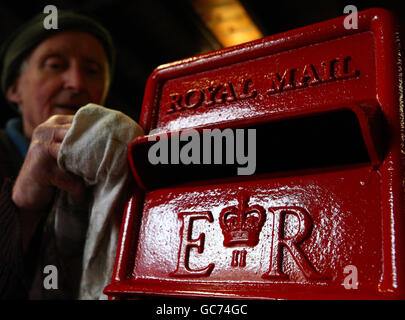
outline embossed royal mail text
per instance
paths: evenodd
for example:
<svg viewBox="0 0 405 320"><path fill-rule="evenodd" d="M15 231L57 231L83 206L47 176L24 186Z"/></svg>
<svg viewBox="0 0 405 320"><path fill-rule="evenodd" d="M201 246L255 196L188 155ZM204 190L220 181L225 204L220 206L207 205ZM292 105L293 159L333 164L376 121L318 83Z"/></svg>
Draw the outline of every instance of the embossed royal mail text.
<svg viewBox="0 0 405 320"><path fill-rule="evenodd" d="M356 69L351 56L339 57L318 63L310 63L281 70L270 71L268 72L264 71L264 77L260 79L246 78L242 77L236 82L231 81L209 86L205 88L194 88L184 92L172 93L169 97L169 105L166 112L169 114L202 107L211 107L215 105L229 103L240 100L251 99L260 96L270 95L317 85L340 80L359 77L360 71ZM254 86L256 81L264 83L266 88L263 92Z"/></svg>

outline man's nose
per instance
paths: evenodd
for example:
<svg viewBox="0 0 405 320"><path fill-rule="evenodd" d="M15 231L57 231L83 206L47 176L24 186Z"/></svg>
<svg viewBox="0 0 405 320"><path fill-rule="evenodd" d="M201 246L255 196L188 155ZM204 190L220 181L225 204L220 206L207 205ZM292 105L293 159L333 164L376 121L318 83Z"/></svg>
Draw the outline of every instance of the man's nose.
<svg viewBox="0 0 405 320"><path fill-rule="evenodd" d="M86 88L86 81L84 72L82 68L77 64L72 64L65 72L64 77L65 77L64 81L64 85L65 89L70 89L76 92L79 92Z"/></svg>

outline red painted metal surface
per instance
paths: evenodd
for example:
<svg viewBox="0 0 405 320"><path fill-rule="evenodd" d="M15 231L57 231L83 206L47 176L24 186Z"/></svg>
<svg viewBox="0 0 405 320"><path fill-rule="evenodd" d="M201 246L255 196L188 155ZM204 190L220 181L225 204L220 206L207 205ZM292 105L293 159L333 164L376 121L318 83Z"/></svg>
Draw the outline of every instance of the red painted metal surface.
<svg viewBox="0 0 405 320"><path fill-rule="evenodd" d="M259 128L257 144L258 171L251 176L221 175L224 171L209 165L187 168L183 166L154 166L149 163L147 151L151 144L147 137L135 139L129 147L129 159L137 186L125 211L112 283L104 290L110 297L127 299L147 295L280 299L366 299L405 298L405 257L403 166L404 152L402 55L399 28L395 17L385 10L373 9L359 13L358 29L345 30L342 17L238 46L194 57L159 67L148 80L140 122L147 132L169 133L167 139L172 139L179 130L194 128L199 132L205 128ZM354 276L354 266L357 273L358 283L347 287L347 277ZM316 127L312 136L305 134L312 127Z"/></svg>

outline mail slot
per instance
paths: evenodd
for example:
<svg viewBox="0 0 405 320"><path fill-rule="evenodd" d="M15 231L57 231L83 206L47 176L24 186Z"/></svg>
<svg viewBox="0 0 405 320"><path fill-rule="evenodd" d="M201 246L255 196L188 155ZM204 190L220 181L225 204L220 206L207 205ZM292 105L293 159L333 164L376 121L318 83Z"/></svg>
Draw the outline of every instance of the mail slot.
<svg viewBox="0 0 405 320"><path fill-rule="evenodd" d="M140 122L148 135L135 139L128 148L128 157L135 184L124 214L112 283L103 290L112 299L131 299L146 296L159 296L270 299L404 299L404 273L404 148L402 55L398 22L391 13L380 8L359 12L358 29L345 29L342 17L247 43L164 65L156 69L148 80ZM232 138L241 133L254 132L255 154L254 170L246 174L237 174L249 165L228 161L217 163L201 148L194 164L177 161L152 163L149 152L159 142L170 150L182 148L190 140L179 142L178 137L185 132L191 140L203 141L205 132L227 131Z"/></svg>

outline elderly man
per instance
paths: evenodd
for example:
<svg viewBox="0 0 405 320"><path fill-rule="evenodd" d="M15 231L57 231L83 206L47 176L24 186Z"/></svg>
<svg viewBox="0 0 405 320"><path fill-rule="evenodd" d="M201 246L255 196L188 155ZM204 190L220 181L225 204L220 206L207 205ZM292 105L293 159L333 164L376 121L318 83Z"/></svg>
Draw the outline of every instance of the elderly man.
<svg viewBox="0 0 405 320"><path fill-rule="evenodd" d="M107 95L112 75L114 62L114 51L110 35L104 28L92 19L69 12L59 12L57 30L46 30L43 25L44 14L41 14L25 24L4 43L1 54L1 80L2 90L8 101L18 109L22 118L9 120L5 130L0 131L0 183L2 187L0 195L0 298L23 298L36 295L32 285L34 273L38 268L35 264L44 223L55 195L55 190L64 190L78 203L82 202L85 191L85 187L81 178L58 167L57 157L61 143L72 124L72 120L78 108L89 103L103 104Z"/></svg>

